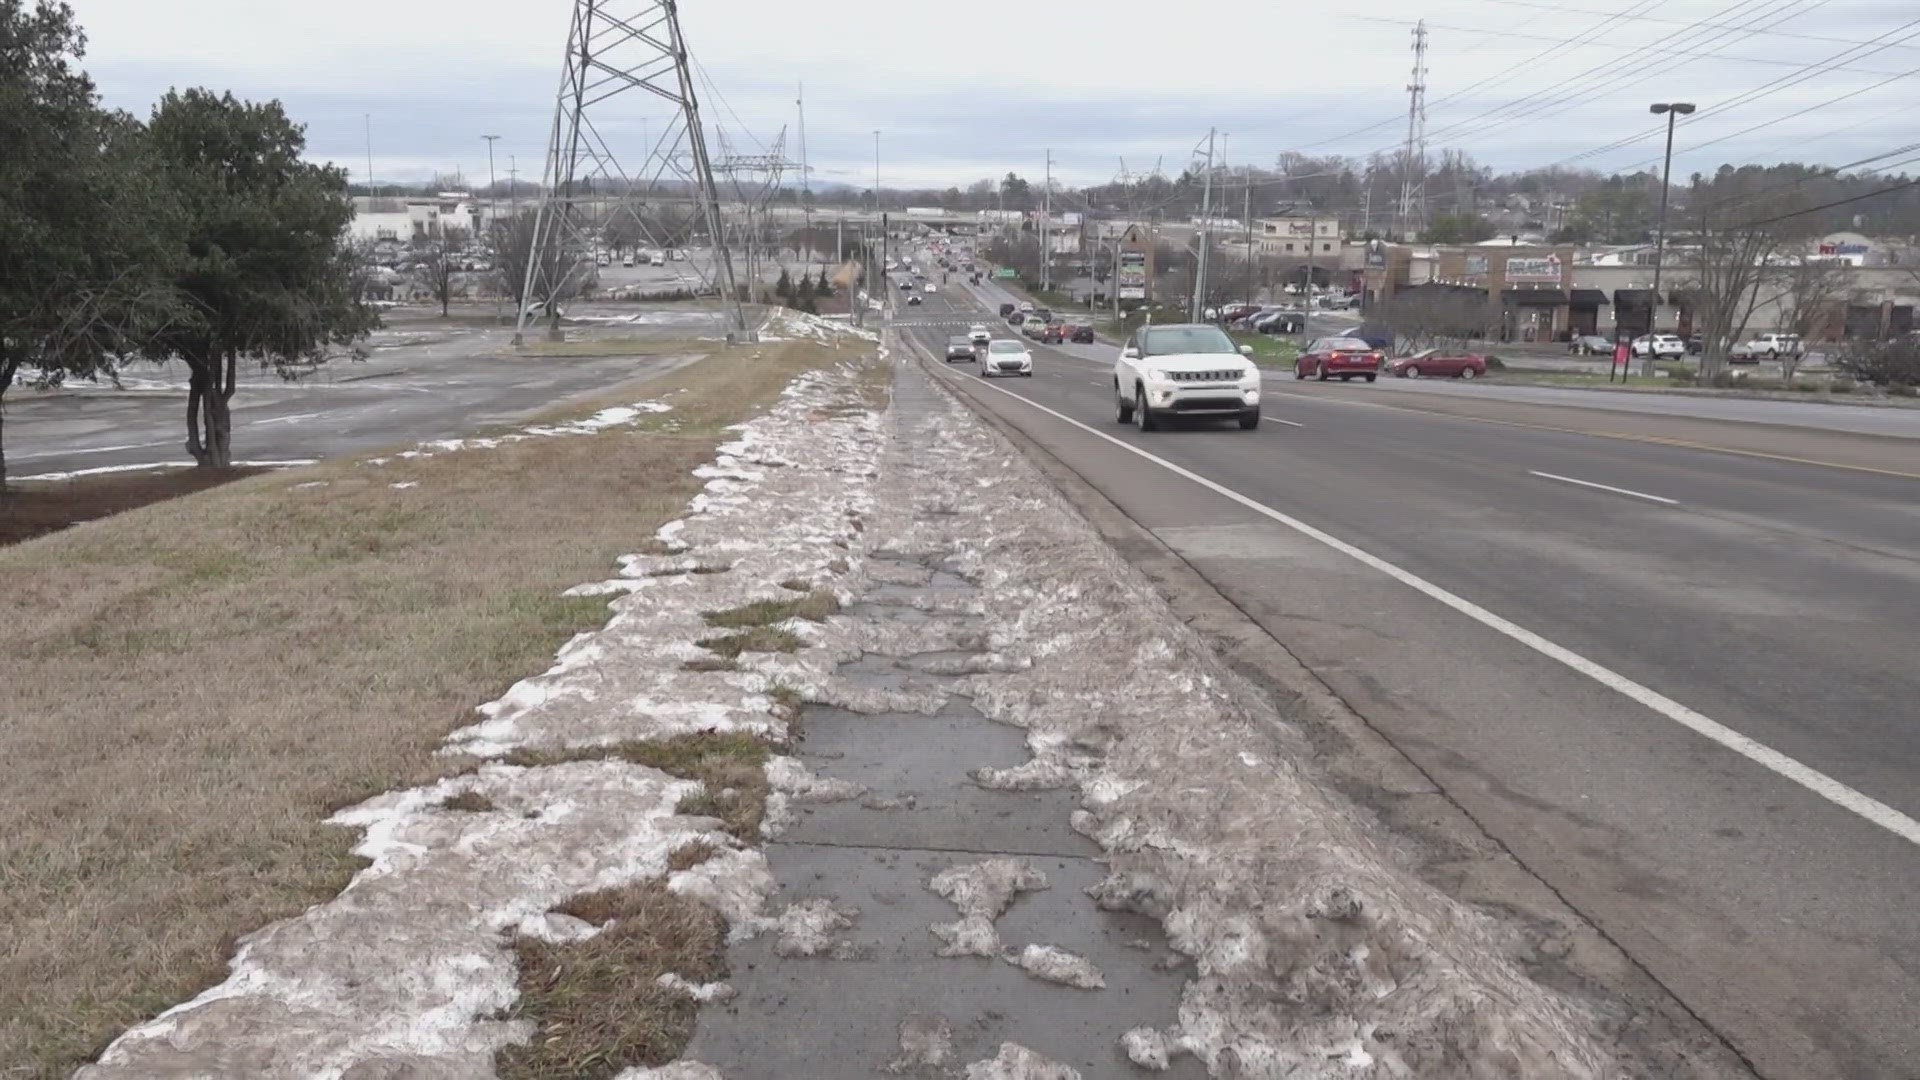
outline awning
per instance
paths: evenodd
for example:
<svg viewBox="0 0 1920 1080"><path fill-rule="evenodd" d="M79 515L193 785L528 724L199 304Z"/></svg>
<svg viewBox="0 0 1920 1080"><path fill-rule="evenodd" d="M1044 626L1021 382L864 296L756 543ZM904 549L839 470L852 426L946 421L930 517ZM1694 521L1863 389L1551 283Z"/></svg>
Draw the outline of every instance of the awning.
<svg viewBox="0 0 1920 1080"><path fill-rule="evenodd" d="M1582 288L1576 288L1571 291L1570 303L1575 306L1594 306L1609 305L1609 300L1605 290Z"/></svg>
<svg viewBox="0 0 1920 1080"><path fill-rule="evenodd" d="M1613 297L1615 306L1648 307L1659 302L1659 295L1650 289L1620 289L1614 291Z"/></svg>
<svg viewBox="0 0 1920 1080"><path fill-rule="evenodd" d="M1502 300L1507 303L1522 305L1537 305L1554 306L1567 304L1570 300L1566 291L1557 289L1507 289L1502 292Z"/></svg>

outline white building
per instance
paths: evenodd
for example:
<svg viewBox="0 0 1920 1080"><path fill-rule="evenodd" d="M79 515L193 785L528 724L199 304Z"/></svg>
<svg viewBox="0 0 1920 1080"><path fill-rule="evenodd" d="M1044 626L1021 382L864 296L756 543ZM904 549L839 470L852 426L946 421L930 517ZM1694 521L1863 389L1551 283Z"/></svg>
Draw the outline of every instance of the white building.
<svg viewBox="0 0 1920 1080"><path fill-rule="evenodd" d="M1337 257L1344 249L1345 241L1339 217L1301 216L1256 219L1254 224L1255 246L1260 255L1304 257L1310 253L1317 258Z"/></svg>
<svg viewBox="0 0 1920 1080"><path fill-rule="evenodd" d="M404 242L419 238L438 237L447 226L461 229L470 237L476 235L497 216L506 217L510 209L505 203L490 209L487 201L463 192L450 192L433 196L381 197L353 196L354 217L348 231L354 239L365 241L392 239Z"/></svg>

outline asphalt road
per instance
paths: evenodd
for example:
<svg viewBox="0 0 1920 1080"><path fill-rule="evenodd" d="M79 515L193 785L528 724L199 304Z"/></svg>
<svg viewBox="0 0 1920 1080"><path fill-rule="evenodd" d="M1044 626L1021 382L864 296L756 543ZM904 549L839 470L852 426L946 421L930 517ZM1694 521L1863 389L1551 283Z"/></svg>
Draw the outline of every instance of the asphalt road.
<svg viewBox="0 0 1920 1080"><path fill-rule="evenodd" d="M490 425L513 423L576 396L592 393L650 371L666 370L685 357L521 357L507 348L512 330L402 318L375 335L367 361L332 363L310 378L288 383L271 372L246 372L233 402L235 460L284 461L357 454L409 442L461 436ZM5 435L9 473L14 477L143 464L190 463L185 448L186 373L181 366L138 365L126 372L128 389L81 386L49 393L13 388L7 393ZM686 338L713 333L710 317L690 311L684 320L672 312L661 321L606 328L605 334Z"/></svg>
<svg viewBox="0 0 1920 1080"><path fill-rule="evenodd" d="M1816 457L1847 438L1890 470L1881 473L1564 430L1620 426L1582 391L1579 409L1513 405L1565 418L1554 426L1500 423L1495 396L1477 418L1381 407L1420 394L1476 393L1494 388L1305 383L1269 376L1262 428L1193 424L1150 435L1114 423L1110 347L1036 348L1036 377L982 382L969 365L950 368L959 385L1040 443L1186 559L1417 763L1493 835L1766 1077L1920 1077L1920 709L1920 443L1846 433L1858 410L1827 407L1812 418L1841 431L1800 428L1771 402L1643 398L1604 403L1693 444L1761 430L1788 456ZM895 324L936 351L971 321L1009 329L958 285L897 316ZM1612 676L1611 685L1522 641L1527 633ZM1684 714L1724 727L1718 742L1675 718ZM1496 625L1436 598L1438 592L1478 606ZM1190 477L1126 451L1142 448ZM1742 736L1764 749L1737 753Z"/></svg>

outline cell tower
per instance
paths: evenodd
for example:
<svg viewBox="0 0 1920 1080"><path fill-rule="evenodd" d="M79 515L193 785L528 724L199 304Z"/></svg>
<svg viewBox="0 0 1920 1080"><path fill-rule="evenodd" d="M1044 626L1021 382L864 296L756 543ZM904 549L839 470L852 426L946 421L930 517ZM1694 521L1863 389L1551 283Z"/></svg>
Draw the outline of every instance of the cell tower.
<svg viewBox="0 0 1920 1080"><path fill-rule="evenodd" d="M531 312L546 300L565 300L596 268L596 235L613 225L625 230L629 221L646 244L663 249L687 246L696 221L702 221L715 251L711 268L686 262L729 305L735 331L748 329L722 227L720 208L694 88L694 80L675 0L575 0L543 178L542 196L530 226L512 236L527 251L515 340L520 343ZM649 139L642 128L640 166L630 174L612 147L633 138L633 116L623 115L616 100L632 91L645 91L648 100L666 100L675 112L656 138ZM666 208L691 203L698 209L676 221Z"/></svg>
<svg viewBox="0 0 1920 1080"><path fill-rule="evenodd" d="M1422 19L1412 31L1414 58L1412 80L1407 88L1410 94L1407 138L1401 160L1402 186L1399 208L1399 231L1403 241L1411 237L1412 233L1425 219L1425 181L1427 70L1426 62L1427 32Z"/></svg>

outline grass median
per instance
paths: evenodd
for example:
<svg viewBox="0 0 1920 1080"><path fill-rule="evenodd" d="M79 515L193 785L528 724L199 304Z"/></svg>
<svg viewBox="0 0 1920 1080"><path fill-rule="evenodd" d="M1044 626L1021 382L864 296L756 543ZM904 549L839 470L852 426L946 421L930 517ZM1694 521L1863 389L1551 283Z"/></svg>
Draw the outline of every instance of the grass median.
<svg viewBox="0 0 1920 1080"><path fill-rule="evenodd" d="M565 587L604 577L616 556L635 550L701 488L690 470L711 458L727 427L767 408L794 375L853 353L791 341L721 353L645 383L622 386L545 420L645 398L669 400L673 410L634 426L369 466L343 462L246 479L0 549L0 653L8 657L0 740L0 1077L64 1077L123 1029L221 980L236 937L334 895L362 863L350 854L357 832L321 824L329 812L383 791L423 783L462 764L432 757L443 736L518 678L541 671L570 634L604 623L606 598L563 599Z"/></svg>

